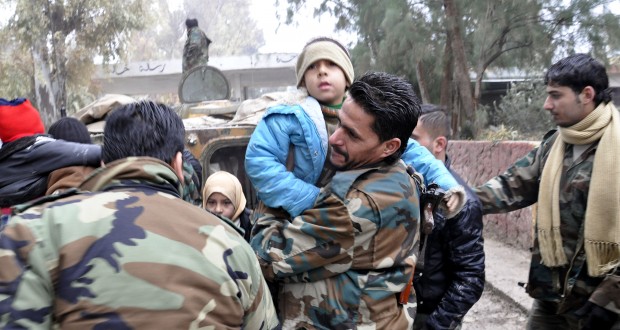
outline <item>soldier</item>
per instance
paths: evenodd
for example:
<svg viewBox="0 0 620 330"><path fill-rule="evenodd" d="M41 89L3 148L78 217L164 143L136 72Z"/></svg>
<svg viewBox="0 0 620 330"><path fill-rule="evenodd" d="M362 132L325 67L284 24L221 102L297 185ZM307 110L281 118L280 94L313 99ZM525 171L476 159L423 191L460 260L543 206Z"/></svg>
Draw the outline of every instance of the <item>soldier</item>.
<svg viewBox="0 0 620 330"><path fill-rule="evenodd" d="M620 241L620 159L616 156L620 145L620 124L617 110L613 105L608 87L608 77L602 64L586 54L575 54L562 59L550 67L544 79L548 96L544 104L545 110L549 111L558 127L545 135L540 145L510 167L506 171L475 190L483 205L484 213L508 212L538 203L529 280L525 289L534 300L528 319L527 329L620 329L618 317L620 310Z"/></svg>
<svg viewBox="0 0 620 330"><path fill-rule="evenodd" d="M183 74L187 74L191 69L197 66L203 66L207 64L209 58L208 51L209 46L212 41L207 37L204 31L199 28L197 19L188 18L185 23L187 30L187 38L184 46L183 55L183 62L182 64Z"/></svg>
<svg viewBox="0 0 620 330"><path fill-rule="evenodd" d="M292 103L288 100L269 107L254 131L248 144L245 160L245 169L261 203L254 213L256 217L265 212L270 212L269 208L282 208L293 217L297 216L314 204L320 190L331 178L335 169L331 168L327 160L329 152L327 139L334 131L338 124L338 114L347 96L346 92L354 79L353 67L349 53L343 45L331 38L321 37L308 42L298 57L296 66L297 72L298 101ZM425 180L430 183L436 183L446 191L445 200L451 212L450 217L457 213L464 204L465 193L463 187L459 185L442 163L438 161L423 147L414 140L410 140L401 158L423 175Z"/></svg>
<svg viewBox="0 0 620 330"><path fill-rule="evenodd" d="M450 168L450 159L446 153L448 140L451 135L450 121L439 106L428 104L424 104L416 127L413 132L412 137L429 150L438 160L442 161L459 183L466 188L467 200L461 212L453 219L448 221L439 214L435 214L434 225L430 234L421 232L421 251L415 271L414 285L418 303L414 329L454 329L460 327L463 317L480 298L484 289L485 275L485 259L482 232L483 228L481 204L475 195L460 176Z"/></svg>
<svg viewBox="0 0 620 330"><path fill-rule="evenodd" d="M407 146L408 139L417 121L419 102L410 84L401 78L384 73L368 73L353 83L338 115L339 125L329 139L332 150L329 160L337 170L331 182L321 190L313 207L289 221L267 213L254 225L252 242L266 277L284 281L278 296L281 322L284 329L354 329L360 327L383 329L404 329L409 326L404 309L397 298L412 277L418 239L419 213L418 191L412 178L407 174L405 164L399 158Z"/></svg>
<svg viewBox="0 0 620 330"><path fill-rule="evenodd" d="M270 329L277 326L277 317L265 282L254 253L236 229L219 218L180 199L184 129L182 121L173 110L164 105L144 101L123 106L109 116L105 127L102 157L105 164L82 183L80 188L90 192L78 194L73 190L25 206L20 207L22 213L12 218L0 237L0 328L147 329L169 329L213 327L232 329Z"/></svg>

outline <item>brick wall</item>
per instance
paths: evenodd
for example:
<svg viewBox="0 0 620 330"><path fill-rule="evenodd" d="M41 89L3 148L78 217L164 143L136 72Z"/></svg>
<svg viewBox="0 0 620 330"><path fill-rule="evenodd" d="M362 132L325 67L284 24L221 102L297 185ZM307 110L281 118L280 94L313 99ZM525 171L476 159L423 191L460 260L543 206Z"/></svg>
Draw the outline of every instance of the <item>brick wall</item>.
<svg viewBox="0 0 620 330"><path fill-rule="evenodd" d="M520 141L492 142L488 141L450 141L448 148L448 154L451 159L452 167L471 186L476 186L484 183L489 179L503 172L518 159L525 155L536 146L539 142ZM526 250L530 247L532 238L532 207L522 209L505 214L486 215L483 219L484 223L484 235L500 241Z"/></svg>

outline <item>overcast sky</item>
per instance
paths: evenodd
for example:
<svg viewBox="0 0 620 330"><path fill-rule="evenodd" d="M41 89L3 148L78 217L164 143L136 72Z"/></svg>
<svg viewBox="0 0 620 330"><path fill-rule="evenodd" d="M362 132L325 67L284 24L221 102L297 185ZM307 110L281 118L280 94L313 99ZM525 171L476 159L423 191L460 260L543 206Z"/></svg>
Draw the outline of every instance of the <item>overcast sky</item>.
<svg viewBox="0 0 620 330"><path fill-rule="evenodd" d="M276 18L276 11L283 17L279 20L285 20L286 10L286 0L280 0L280 7L275 9L275 0L252 0L251 12L260 29L261 27L264 34L266 45L259 49L261 53L282 52L298 53L309 40L318 36L330 36L346 44L355 40L355 36L347 33L339 32L334 32L334 27L336 23L336 18L326 14L319 18L313 18L313 8L318 6L322 0L306 0L309 5L297 14L294 19L296 23L289 25L282 23Z"/></svg>

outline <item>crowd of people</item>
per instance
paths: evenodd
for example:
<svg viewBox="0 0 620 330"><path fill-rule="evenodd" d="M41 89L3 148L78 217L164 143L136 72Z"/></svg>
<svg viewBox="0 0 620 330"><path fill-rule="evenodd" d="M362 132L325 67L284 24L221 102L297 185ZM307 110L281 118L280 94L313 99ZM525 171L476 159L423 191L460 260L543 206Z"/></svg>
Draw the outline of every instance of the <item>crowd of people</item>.
<svg viewBox="0 0 620 330"><path fill-rule="evenodd" d="M62 118L46 131L37 111L27 99L0 100L0 205L6 221L0 233L0 324L1 328L158 329L192 328L261 329L457 329L484 289L485 267L482 214L512 211L538 202L530 275L526 290L535 299L526 324L528 329L620 329L620 212L620 164L616 155L620 134L617 110L611 101L605 67L587 54L570 55L551 66L544 77L548 95L544 106L559 127L545 136L541 144L500 175L473 189L451 169L446 147L451 136L450 121L444 108L420 102L410 82L396 75L373 71L356 78L349 51L335 39L317 37L305 46L297 59L297 85L301 96L268 108L250 138L244 166L260 202L255 210L248 209L241 183L233 174L219 170L204 179L201 164L185 149L182 119L167 105L145 100L120 106L107 116L102 146L93 144L84 125L74 118ZM443 193L433 200L426 189L433 186ZM432 214L423 209L431 199Z"/></svg>

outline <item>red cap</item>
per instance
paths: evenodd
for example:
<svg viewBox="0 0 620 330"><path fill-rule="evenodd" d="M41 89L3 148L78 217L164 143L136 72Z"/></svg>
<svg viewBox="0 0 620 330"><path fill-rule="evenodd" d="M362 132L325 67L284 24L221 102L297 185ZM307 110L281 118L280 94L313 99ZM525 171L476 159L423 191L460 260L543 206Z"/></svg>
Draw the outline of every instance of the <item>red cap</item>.
<svg viewBox="0 0 620 330"><path fill-rule="evenodd" d="M32 105L29 100L21 98L23 99L16 99L9 101L0 98L0 139L4 143L10 142L29 135L42 134L45 132L45 128L38 112Z"/></svg>

